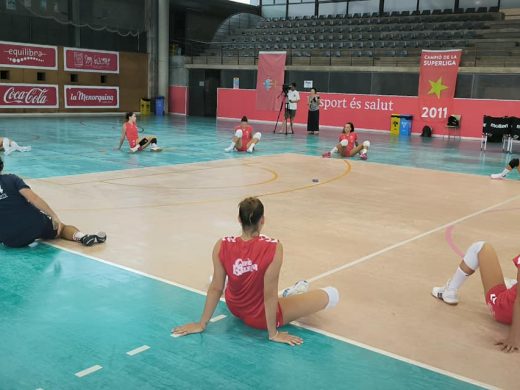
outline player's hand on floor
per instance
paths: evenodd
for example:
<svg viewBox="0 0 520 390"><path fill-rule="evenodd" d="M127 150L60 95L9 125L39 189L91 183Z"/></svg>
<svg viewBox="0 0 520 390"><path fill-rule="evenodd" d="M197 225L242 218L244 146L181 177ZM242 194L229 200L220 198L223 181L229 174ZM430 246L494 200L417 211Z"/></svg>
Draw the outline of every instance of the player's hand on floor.
<svg viewBox="0 0 520 390"><path fill-rule="evenodd" d="M292 335L287 332L277 332L277 334L271 338L269 338L269 340L275 342L288 344L292 346L300 345L303 343L303 339L297 336Z"/></svg>
<svg viewBox="0 0 520 390"><path fill-rule="evenodd" d="M205 328L198 322L187 324L180 326L176 327L171 330L171 333L178 336L183 336L196 333L200 333L204 331Z"/></svg>
<svg viewBox="0 0 520 390"><path fill-rule="evenodd" d="M499 348L503 351L507 353L514 352L518 352L519 350L520 343L516 343L512 341L507 338L507 339L500 341L498 341L495 345L499 346Z"/></svg>

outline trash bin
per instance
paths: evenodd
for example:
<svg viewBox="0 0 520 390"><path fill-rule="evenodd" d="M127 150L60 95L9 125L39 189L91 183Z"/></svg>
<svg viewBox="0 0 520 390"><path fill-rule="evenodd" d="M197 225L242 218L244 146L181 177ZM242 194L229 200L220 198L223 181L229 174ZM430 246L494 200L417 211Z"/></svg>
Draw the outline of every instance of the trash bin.
<svg viewBox="0 0 520 390"><path fill-rule="evenodd" d="M400 115L396 114L392 114L391 116L391 120L390 133L393 135L399 135L400 127Z"/></svg>
<svg viewBox="0 0 520 390"><path fill-rule="evenodd" d="M412 124L413 116L409 114L403 114L405 115L400 115L399 135L410 136L412 132Z"/></svg>
<svg viewBox="0 0 520 390"><path fill-rule="evenodd" d="M413 116L408 114L391 114L391 122L390 133L393 135L404 135L408 136L411 135L412 125Z"/></svg>
<svg viewBox="0 0 520 390"><path fill-rule="evenodd" d="M151 113L151 109L150 105L151 105L150 99L145 98L141 98L140 103L140 111L141 115L148 115Z"/></svg>
<svg viewBox="0 0 520 390"><path fill-rule="evenodd" d="M163 96L159 96L155 98L155 115L164 115L164 98Z"/></svg>

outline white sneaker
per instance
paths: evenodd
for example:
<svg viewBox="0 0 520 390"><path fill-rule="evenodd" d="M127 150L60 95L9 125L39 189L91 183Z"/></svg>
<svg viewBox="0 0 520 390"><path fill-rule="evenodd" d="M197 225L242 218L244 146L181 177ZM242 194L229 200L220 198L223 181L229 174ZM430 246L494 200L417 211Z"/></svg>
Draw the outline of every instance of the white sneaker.
<svg viewBox="0 0 520 390"><path fill-rule="evenodd" d="M504 278L504 283L508 289L509 289L516 285L518 281L516 279L508 278Z"/></svg>
<svg viewBox="0 0 520 390"><path fill-rule="evenodd" d="M491 179L504 179L505 177L506 176L501 173L496 173L498 174L492 174L490 175Z"/></svg>
<svg viewBox="0 0 520 390"><path fill-rule="evenodd" d="M254 149L254 146L250 146L247 150L248 153L253 153Z"/></svg>
<svg viewBox="0 0 520 390"><path fill-rule="evenodd" d="M134 146L136 147L131 147L130 150L133 154L134 153L138 151L139 149L139 145Z"/></svg>
<svg viewBox="0 0 520 390"><path fill-rule="evenodd" d="M435 287L433 288L431 293L434 297L442 300L446 303L452 305L454 305L458 304L459 300L458 298L458 294L456 290L448 290L447 287L449 283L449 281L448 281L445 286L439 287Z"/></svg>
<svg viewBox="0 0 520 390"><path fill-rule="evenodd" d="M21 147L20 147L17 149L21 152L27 152L31 151L32 147L31 149L31 146L23 146Z"/></svg>
<svg viewBox="0 0 520 390"><path fill-rule="evenodd" d="M292 286L286 289L282 292L282 297L287 297L293 295L301 294L307 292L309 288L309 282L305 280L301 280L297 282Z"/></svg>
<svg viewBox="0 0 520 390"><path fill-rule="evenodd" d="M230 152L234 150L236 148L233 146L231 146L224 149L225 152Z"/></svg>

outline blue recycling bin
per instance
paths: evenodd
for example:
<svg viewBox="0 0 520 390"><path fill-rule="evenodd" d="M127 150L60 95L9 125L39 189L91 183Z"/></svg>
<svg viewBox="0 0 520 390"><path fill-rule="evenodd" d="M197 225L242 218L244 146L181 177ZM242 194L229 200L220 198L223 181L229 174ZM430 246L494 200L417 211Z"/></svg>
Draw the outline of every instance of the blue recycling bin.
<svg viewBox="0 0 520 390"><path fill-rule="evenodd" d="M405 114L401 114L403 115L399 115L400 119L399 135L408 136L410 136L412 132L412 127L413 115Z"/></svg>
<svg viewBox="0 0 520 390"><path fill-rule="evenodd" d="M159 96L155 98L155 115L164 115L164 102L165 100L163 96Z"/></svg>

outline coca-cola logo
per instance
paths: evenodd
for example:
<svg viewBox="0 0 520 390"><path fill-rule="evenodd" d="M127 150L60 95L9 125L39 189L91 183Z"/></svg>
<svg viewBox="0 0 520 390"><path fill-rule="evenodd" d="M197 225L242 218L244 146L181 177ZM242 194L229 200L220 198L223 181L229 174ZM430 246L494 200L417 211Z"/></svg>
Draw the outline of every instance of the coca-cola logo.
<svg viewBox="0 0 520 390"><path fill-rule="evenodd" d="M4 92L3 100L5 104L16 104L39 105L43 105L47 104L48 100L47 91L48 93L48 88L38 88L36 87L29 90L18 90L14 87L10 87Z"/></svg>

